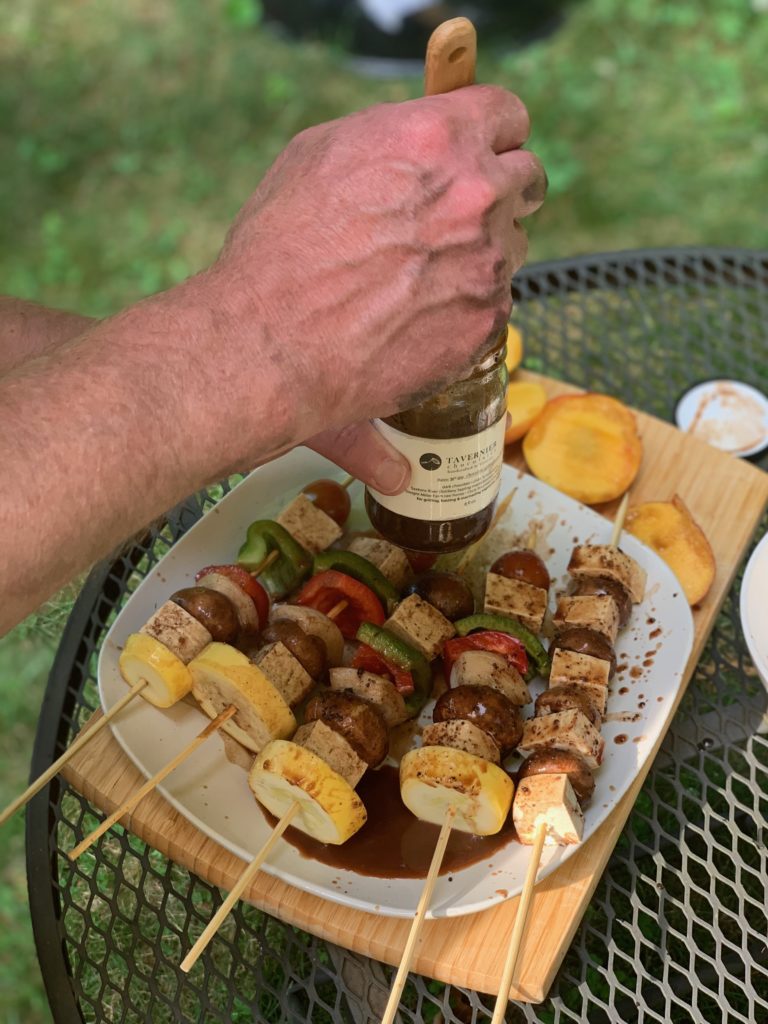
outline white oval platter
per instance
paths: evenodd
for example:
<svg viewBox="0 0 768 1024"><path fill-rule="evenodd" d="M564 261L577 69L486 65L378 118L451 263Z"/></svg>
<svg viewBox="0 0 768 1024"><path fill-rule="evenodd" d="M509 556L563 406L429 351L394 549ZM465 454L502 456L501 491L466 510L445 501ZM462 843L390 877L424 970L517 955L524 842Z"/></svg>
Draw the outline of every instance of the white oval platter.
<svg viewBox="0 0 768 1024"><path fill-rule="evenodd" d="M663 561L631 536L623 535L621 544L648 572L646 596L617 642L619 669L613 681L603 733L607 745L592 801L585 813L585 843L625 793L655 745L681 683L693 642L693 617L675 577ZM173 591L192 584L196 572L206 565L233 562L250 521L273 516L308 482L321 476L341 478L337 467L306 449L298 449L256 470L193 526L149 573L121 609L104 642L97 667L101 704L106 711L126 690L118 668L118 655L127 636L140 628ZM199 829L244 860L251 859L270 831L250 792L245 773L225 758L222 741L215 735L158 787L165 798ZM554 607L554 594L565 589L567 563L574 543L608 543L612 526L602 516L531 477L505 465L500 495L516 491L502 525L483 543L477 565L484 570L496 555L527 536L531 522L538 525L536 548L546 560L553 580L549 607ZM377 914L412 917L423 885L420 880L377 878L337 869L301 855L292 844L281 840L263 869L296 887L334 902ZM429 916L440 917L474 913L521 892L530 850L513 841L485 860L438 879ZM164 712L137 698L118 717L112 727L117 740L134 763L147 777L157 771L198 732L206 720L200 711L183 702ZM545 847L539 878L550 873L578 847ZM362 505L362 484L354 483L351 530L369 527ZM537 680L531 688L536 695L544 685Z"/></svg>

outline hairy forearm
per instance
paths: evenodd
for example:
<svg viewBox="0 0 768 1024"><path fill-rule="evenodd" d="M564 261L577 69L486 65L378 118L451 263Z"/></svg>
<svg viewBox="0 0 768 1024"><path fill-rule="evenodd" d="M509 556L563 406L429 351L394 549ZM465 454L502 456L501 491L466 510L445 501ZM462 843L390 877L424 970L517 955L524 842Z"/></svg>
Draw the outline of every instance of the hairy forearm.
<svg viewBox="0 0 768 1024"><path fill-rule="evenodd" d="M47 308L31 302L10 297L0 296L0 378L26 361L49 353L65 342L83 334L95 321L88 317L60 310Z"/></svg>
<svg viewBox="0 0 768 1024"><path fill-rule="evenodd" d="M85 335L27 364L0 380L0 464L2 471L0 518L0 635L83 569L194 490L233 469L242 449L229 442L245 433L258 438L258 451L266 458L291 443L296 428L289 416L290 404L279 400L287 389L264 340L252 331L250 366L234 361L248 377L253 399L240 381L218 379L214 387L208 378L210 364L217 362L217 351L233 344L226 318L209 299L198 279L162 296L155 297L91 328Z"/></svg>

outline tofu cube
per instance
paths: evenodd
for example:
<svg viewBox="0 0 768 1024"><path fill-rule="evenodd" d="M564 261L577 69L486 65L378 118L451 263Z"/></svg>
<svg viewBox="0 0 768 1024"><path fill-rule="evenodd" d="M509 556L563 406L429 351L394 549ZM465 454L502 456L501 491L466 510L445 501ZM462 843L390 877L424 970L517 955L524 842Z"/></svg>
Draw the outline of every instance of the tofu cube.
<svg viewBox="0 0 768 1024"><path fill-rule="evenodd" d="M317 553L324 550L341 537L343 531L333 519L320 509L304 494L300 494L277 516L277 521L293 536L295 540L310 552Z"/></svg>
<svg viewBox="0 0 768 1024"><path fill-rule="evenodd" d="M213 640L208 630L193 616L172 601L167 601L156 611L139 632L149 635L164 645L186 665L194 658Z"/></svg>
<svg viewBox="0 0 768 1024"><path fill-rule="evenodd" d="M400 603L391 617L384 623L384 627L421 652L430 662L440 654L444 642L455 635L453 624L435 608L415 593Z"/></svg>
<svg viewBox="0 0 768 1024"><path fill-rule="evenodd" d="M615 643L619 627L619 611L615 600L610 595L579 595L560 598L554 617L555 624L558 628L573 627L584 627L599 633L612 647Z"/></svg>
<svg viewBox="0 0 768 1024"><path fill-rule="evenodd" d="M353 788L358 784L368 766L358 755L345 738L320 719L300 726L294 735L293 742L304 747L323 759L330 768L343 778Z"/></svg>
<svg viewBox="0 0 768 1024"><path fill-rule="evenodd" d="M541 630L548 603L548 592L542 588L536 587L522 580L512 579L489 571L486 578L484 609L486 613L507 615L517 619L526 627L537 633Z"/></svg>
<svg viewBox="0 0 768 1024"><path fill-rule="evenodd" d="M307 696L314 684L313 680L298 660L281 641L265 646L254 661L290 707L295 707Z"/></svg>
<svg viewBox="0 0 768 1024"><path fill-rule="evenodd" d="M562 685L577 685L584 690L603 716L606 710L610 669L610 662L582 653L556 649L553 656L549 682L550 688Z"/></svg>
<svg viewBox="0 0 768 1024"><path fill-rule="evenodd" d="M567 570L574 578L603 577L615 580L627 590L634 604L639 603L643 600L647 575L645 570L632 558L617 548L606 545L581 545L574 548Z"/></svg>
<svg viewBox="0 0 768 1024"><path fill-rule="evenodd" d="M565 773L531 775L518 785L513 802L513 820L518 837L523 844L533 844L539 825L544 822L546 828L545 845L563 845L580 843L583 833L584 817L568 777Z"/></svg>
<svg viewBox="0 0 768 1024"><path fill-rule="evenodd" d="M518 747L519 753L525 757L537 750L546 749L564 750L582 757L591 769L596 769L602 762L604 750L604 740L598 731L581 711L573 709L526 720L523 726L523 735Z"/></svg>
<svg viewBox="0 0 768 1024"><path fill-rule="evenodd" d="M411 567L406 555L402 549L385 540L371 537L357 537L349 545L349 550L371 561L393 585L398 591L402 590L412 573Z"/></svg>

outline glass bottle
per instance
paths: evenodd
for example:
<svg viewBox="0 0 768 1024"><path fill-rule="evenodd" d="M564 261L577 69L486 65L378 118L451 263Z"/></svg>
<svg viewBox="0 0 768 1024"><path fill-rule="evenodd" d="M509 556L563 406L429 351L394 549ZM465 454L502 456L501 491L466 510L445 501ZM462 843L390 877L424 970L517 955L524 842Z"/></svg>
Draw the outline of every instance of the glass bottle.
<svg viewBox="0 0 768 1024"><path fill-rule="evenodd" d="M366 508L372 524L385 538L402 547L423 552L452 552L465 547L482 537L490 524L499 487L503 460L508 374L505 362L507 333L505 328L494 349L474 367L470 375L417 406L375 422L376 427L410 460L412 476L409 487L402 495L388 496L370 488L366 488Z"/></svg>

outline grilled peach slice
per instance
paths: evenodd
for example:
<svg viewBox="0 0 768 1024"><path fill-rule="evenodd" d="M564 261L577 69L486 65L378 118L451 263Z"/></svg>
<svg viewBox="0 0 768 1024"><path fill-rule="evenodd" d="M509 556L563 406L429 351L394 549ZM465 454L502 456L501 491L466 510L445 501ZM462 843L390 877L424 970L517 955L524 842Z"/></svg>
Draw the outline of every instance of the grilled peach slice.
<svg viewBox="0 0 768 1024"><path fill-rule="evenodd" d="M506 343L507 349L505 362L510 376L521 365L523 357L523 345L522 334L518 328L508 323Z"/></svg>
<svg viewBox="0 0 768 1024"><path fill-rule="evenodd" d="M616 499L628 489L638 472L642 457L642 446L633 412L616 399L602 394L588 393L558 397L549 401L524 438L523 453L532 473L540 479L585 504L598 504Z"/></svg>
<svg viewBox="0 0 768 1024"><path fill-rule="evenodd" d="M671 502L650 502L637 505L629 510L625 522L625 529L634 535L664 559L676 575L690 604L695 605L705 597L713 582L716 568L714 555L707 538L677 494Z"/></svg>
<svg viewBox="0 0 768 1024"><path fill-rule="evenodd" d="M508 385L507 396L507 410L511 418L511 423L505 433L505 444L509 444L524 437L536 419L545 407L547 400L546 392L541 385L533 381L513 381Z"/></svg>

